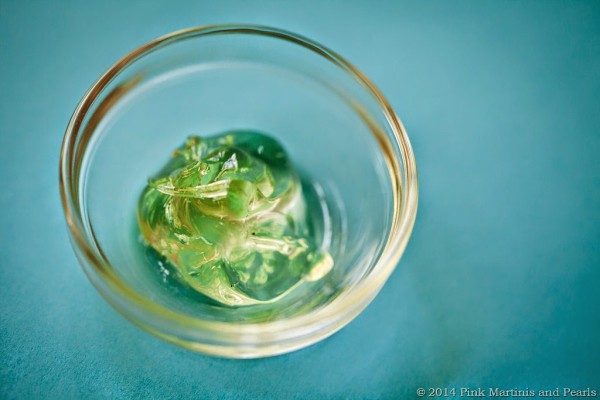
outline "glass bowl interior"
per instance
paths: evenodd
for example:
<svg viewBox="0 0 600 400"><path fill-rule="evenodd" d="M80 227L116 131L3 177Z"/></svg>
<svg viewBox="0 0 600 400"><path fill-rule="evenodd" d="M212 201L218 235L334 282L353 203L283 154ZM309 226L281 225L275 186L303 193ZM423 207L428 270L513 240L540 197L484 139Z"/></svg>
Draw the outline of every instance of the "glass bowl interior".
<svg viewBox="0 0 600 400"><path fill-rule="evenodd" d="M129 318L163 338L201 351L237 357L273 354L304 346L339 329L369 303L394 268L410 234L416 210L416 172L407 136L384 99L362 75L332 52L304 38L270 28L258 27L220 26L191 29L160 38L128 55L104 75L84 98L75 113L65 137L61 174L64 201L75 247L88 276L104 296ZM173 280L159 259L142 243L135 215L140 195L150 176L159 170L189 135L205 136L237 129L266 132L282 143L303 180L304 192L310 195L309 205L319 244L330 252L335 262L332 272L318 282L306 283L277 303L244 307L228 307L217 304Z"/></svg>

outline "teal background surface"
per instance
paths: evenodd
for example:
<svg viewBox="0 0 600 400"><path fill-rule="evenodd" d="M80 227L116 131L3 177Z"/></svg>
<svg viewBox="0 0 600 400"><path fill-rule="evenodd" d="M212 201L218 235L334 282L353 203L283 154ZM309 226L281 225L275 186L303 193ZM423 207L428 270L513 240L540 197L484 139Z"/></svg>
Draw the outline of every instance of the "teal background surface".
<svg viewBox="0 0 600 400"><path fill-rule="evenodd" d="M416 388L452 388L473 387L511 389L600 388L600 1L438 1L429 2L289 1L143 1L53 2L0 0L0 399L128 398L309 399L395 399L416 397ZM374 302L355 321L329 339L292 354L262 360L226 360L195 354L158 340L127 322L100 297L82 273L69 244L58 189L58 157L64 129L79 99L104 70L128 51L158 36L184 27L223 22L257 23L275 26L308 36L338 51L368 75L384 92L407 127L416 154L420 181L420 207L414 231L402 261Z"/></svg>

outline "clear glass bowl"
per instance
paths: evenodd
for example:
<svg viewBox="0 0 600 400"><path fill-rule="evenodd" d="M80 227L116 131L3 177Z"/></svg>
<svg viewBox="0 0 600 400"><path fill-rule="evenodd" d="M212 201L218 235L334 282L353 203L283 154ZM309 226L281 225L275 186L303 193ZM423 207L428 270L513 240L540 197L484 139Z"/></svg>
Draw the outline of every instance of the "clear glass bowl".
<svg viewBox="0 0 600 400"><path fill-rule="evenodd" d="M163 339L202 353L239 358L270 356L298 349L327 337L346 325L371 302L396 266L411 234L417 207L417 174L413 153L404 128L385 98L362 73L334 52L306 38L277 29L259 26L223 25L186 29L157 39L128 54L105 73L84 96L74 112L65 134L60 161L60 182L62 199L75 253L90 280L106 300L131 321ZM336 260L332 273L275 306L225 307L202 301L201 297L172 282L163 266L149 256L140 239L135 216L137 200L149 177L164 165L171 151L178 147L189 134L208 135L238 128L259 130L274 136L283 144L307 185L322 200L316 205L324 220L319 239Z"/></svg>

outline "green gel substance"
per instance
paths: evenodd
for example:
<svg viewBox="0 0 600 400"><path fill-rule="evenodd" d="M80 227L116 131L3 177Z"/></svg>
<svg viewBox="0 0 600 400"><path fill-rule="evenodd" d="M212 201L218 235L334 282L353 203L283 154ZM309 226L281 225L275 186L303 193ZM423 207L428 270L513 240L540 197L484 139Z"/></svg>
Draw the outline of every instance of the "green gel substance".
<svg viewBox="0 0 600 400"><path fill-rule="evenodd" d="M168 259L175 268L182 281L201 293L225 305L240 306L269 303L279 300L304 282L319 280L331 270L334 262L328 252L320 250L315 242L300 181L281 145L271 137L252 131L235 131L210 137L190 136L181 148L175 151L166 166L149 182L140 199L138 209L138 220L142 235L148 245Z"/></svg>

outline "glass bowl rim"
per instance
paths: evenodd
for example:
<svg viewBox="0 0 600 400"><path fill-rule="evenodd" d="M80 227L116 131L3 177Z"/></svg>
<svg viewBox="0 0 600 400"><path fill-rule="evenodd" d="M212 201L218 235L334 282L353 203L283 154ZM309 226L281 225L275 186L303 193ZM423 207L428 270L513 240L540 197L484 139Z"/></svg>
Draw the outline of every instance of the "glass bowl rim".
<svg viewBox="0 0 600 400"><path fill-rule="evenodd" d="M168 333L175 326L203 330L217 334L227 333L238 337L259 332L265 334L263 342L273 341L270 334L277 335L277 340L309 336L306 343L275 352L280 353L303 347L333 333L351 321L374 298L398 263L409 239L415 221L418 201L418 183L416 165L411 145L404 126L386 99L373 83L359 70L334 51L306 37L280 29L261 25L239 24L219 24L194 27L173 32L151 41L130 52L110 67L91 87L79 102L68 124L62 144L59 163L59 181L62 204L70 233L72 244L82 257L80 263L85 262L92 269L83 268L90 280L105 299L126 317L150 332L185 347L194 348L194 341L175 337ZM220 34L244 34L273 37L301 46L323 57L334 64L360 84L378 105L385 116L400 152L405 167L401 178L397 156L393 150L385 149L379 137L380 148L386 157L394 195L392 222L387 241L373 269L378 272L375 276L371 273L349 290L343 293L343 301L338 301L342 295L325 306L308 313L286 319L257 323L229 323L204 320L181 314L151 301L132 289L107 266L108 262L95 254L94 245L101 249L86 232L83 217L78 205L79 186L73 184L75 176L81 173L81 164L76 168L72 168L72 158L80 151L85 153L87 145L82 149L76 149L76 144L85 115L105 87L124 69L146 55L170 44L189 39ZM125 307L113 300L95 280L91 274L93 270L119 298L131 303L146 317L156 315L175 324L159 331L142 318L136 317ZM205 352L223 355L219 350L208 345L201 349ZM323 334L320 328L329 330Z"/></svg>

